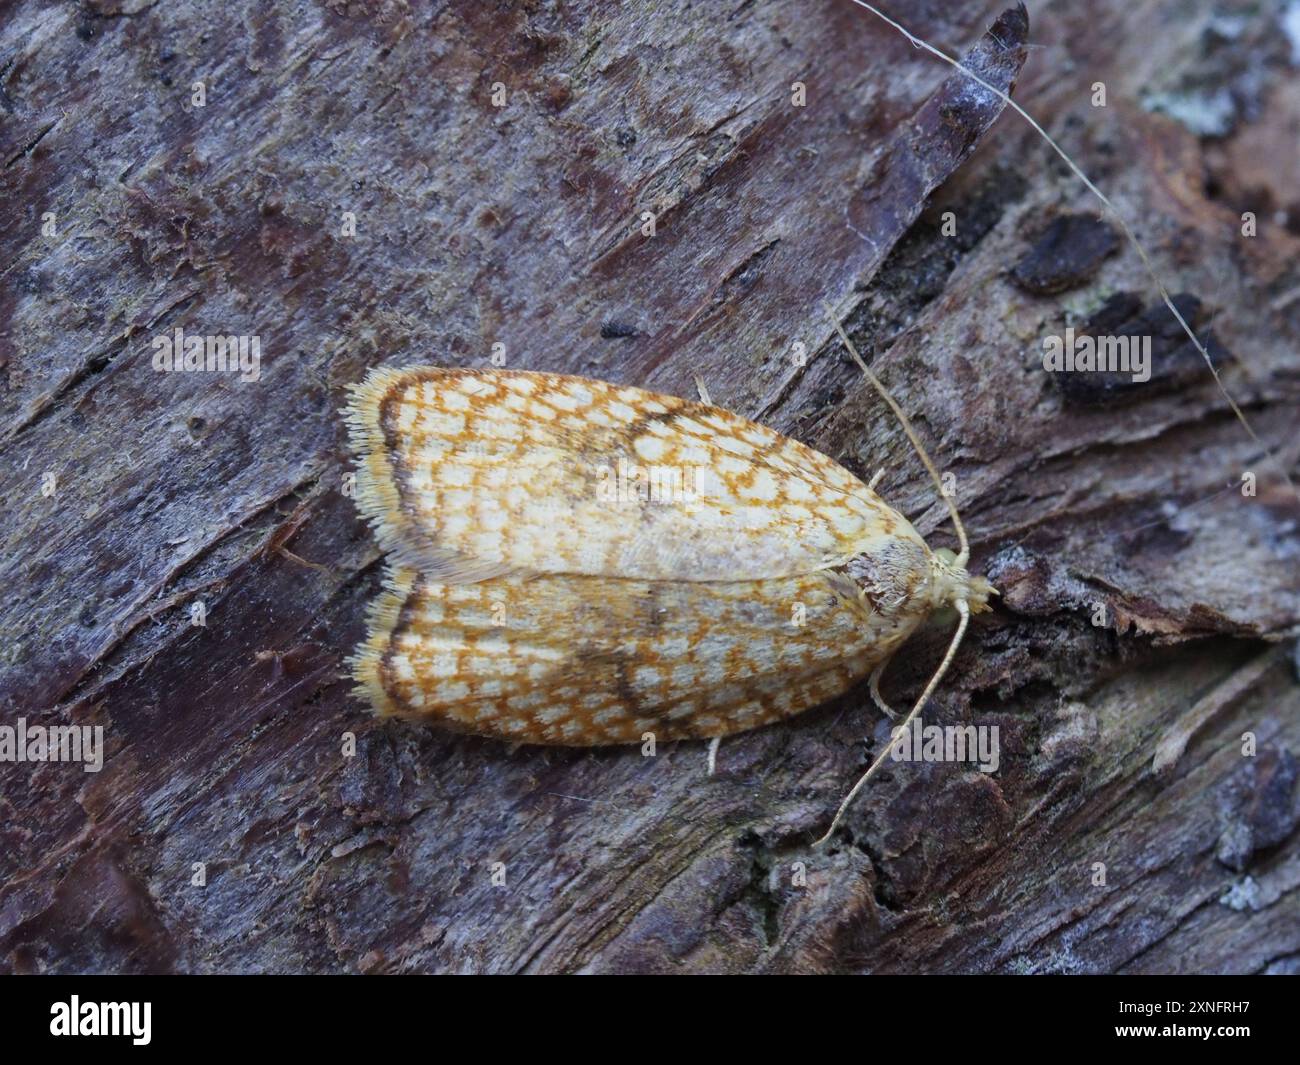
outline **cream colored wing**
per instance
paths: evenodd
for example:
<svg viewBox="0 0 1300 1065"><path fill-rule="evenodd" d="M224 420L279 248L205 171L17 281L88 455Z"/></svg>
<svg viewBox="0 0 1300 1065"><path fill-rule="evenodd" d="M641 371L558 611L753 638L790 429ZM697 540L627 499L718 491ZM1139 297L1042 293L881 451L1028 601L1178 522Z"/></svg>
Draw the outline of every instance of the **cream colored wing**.
<svg viewBox="0 0 1300 1065"><path fill-rule="evenodd" d="M529 743L581 746L639 742L648 731L661 740L710 737L742 731L797 714L848 689L905 640L924 614L920 610L876 608L858 598L853 584L836 571L754 582L713 583L633 581L579 576L501 577L472 584L444 584L399 568L372 609L370 637L351 662L359 691L379 713L439 724L450 729Z"/></svg>
<svg viewBox="0 0 1300 1065"><path fill-rule="evenodd" d="M579 377L517 371L418 369L373 371L354 391L346 413L352 442L360 461L356 500L384 546L399 563L446 582L469 582L513 572L699 581L764 579L806 573L880 547L892 536L921 540L909 524L848 471L815 450L719 408Z"/></svg>

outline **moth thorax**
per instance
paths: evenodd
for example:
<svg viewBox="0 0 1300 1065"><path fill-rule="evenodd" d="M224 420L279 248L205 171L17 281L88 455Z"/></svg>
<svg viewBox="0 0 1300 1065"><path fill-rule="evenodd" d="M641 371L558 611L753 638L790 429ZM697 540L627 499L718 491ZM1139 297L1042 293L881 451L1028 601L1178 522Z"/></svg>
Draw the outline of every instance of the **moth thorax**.
<svg viewBox="0 0 1300 1065"><path fill-rule="evenodd" d="M931 590L932 572L929 553L922 542L898 536L867 552L854 556L846 565L845 572L875 611L890 616L915 603L918 598L928 599Z"/></svg>

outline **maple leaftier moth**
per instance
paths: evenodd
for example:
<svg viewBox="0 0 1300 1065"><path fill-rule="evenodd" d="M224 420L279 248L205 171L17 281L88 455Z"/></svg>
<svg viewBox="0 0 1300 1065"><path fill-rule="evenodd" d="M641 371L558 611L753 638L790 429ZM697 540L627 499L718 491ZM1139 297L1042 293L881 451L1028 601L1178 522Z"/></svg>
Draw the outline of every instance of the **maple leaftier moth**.
<svg viewBox="0 0 1300 1065"><path fill-rule="evenodd" d="M965 570L970 552L960 518L902 411L866 367L836 321L841 339L900 420L951 510L961 550L932 552L910 523L849 470L804 444L715 406L574 376L522 371L435 368L376 369L352 389L345 415L358 462L355 500L393 564L370 614L370 633L350 662L358 693L378 712L520 743L587 746L641 742L648 731L664 741L721 737L783 720L827 701L869 677L876 702L878 671L925 619L941 606L956 606L960 619L946 656L903 724L920 710L952 660L972 612L986 610L992 585ZM610 491L613 470L629 465L687 472L692 490L622 497ZM843 803L825 839L888 750L886 746Z"/></svg>

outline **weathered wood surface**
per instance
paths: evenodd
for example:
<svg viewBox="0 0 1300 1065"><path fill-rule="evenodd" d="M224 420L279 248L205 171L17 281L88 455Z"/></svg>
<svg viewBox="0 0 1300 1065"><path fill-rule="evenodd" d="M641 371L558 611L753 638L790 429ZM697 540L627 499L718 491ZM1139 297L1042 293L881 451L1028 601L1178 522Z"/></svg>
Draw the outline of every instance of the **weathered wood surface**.
<svg viewBox="0 0 1300 1065"><path fill-rule="evenodd" d="M0 491L6 501L0 574L0 700L5 722L101 724L107 739L105 768L0 763L0 966L11 971L1290 971L1300 965L1300 862L1295 829L1300 696L1289 657L1300 613L1298 505L1233 419L1196 354L1159 339L1152 387L1111 394L1048 379L1039 338L1096 318L1130 322L1156 303L1136 255L1084 220L1096 205L1014 115L1000 118L964 163L998 108L984 95L851 4L194 5L16 3L0 27L0 361ZM1003 766L993 777L950 764L899 766L874 783L829 854L807 848L886 729L862 691L789 724L725 741L710 779L702 750L523 750L370 719L340 676L382 572L373 542L344 493L343 388L377 363L482 365L498 341L512 367L572 371L689 395L698 372L718 403L808 441L865 475L884 465L883 493L940 545L942 513L899 431L831 337L821 299L839 307L956 485L984 571L1005 596L974 630L926 719L1000 726ZM1229 385L1294 472L1300 399L1296 64L1272 3L1231 18L1203 4L1038 4L1016 92L1132 218L1174 291L1198 299ZM978 47L988 76L1008 82L1024 57L1014 11L978 46L999 6L964 2L902 12L915 31L953 52ZM151 340L175 330L262 337L261 380L153 371ZM889 670L884 693L903 704L933 666L945 633L935 629ZM1258 213L1259 236L1241 237L1243 210ZM654 239L636 231L643 210L658 216ZM357 237L340 237L343 211L356 212ZM1240 494L1242 471L1258 474L1258 495ZM1258 735L1258 756L1240 756L1243 732ZM807 84L807 107L791 107L792 82Z"/></svg>

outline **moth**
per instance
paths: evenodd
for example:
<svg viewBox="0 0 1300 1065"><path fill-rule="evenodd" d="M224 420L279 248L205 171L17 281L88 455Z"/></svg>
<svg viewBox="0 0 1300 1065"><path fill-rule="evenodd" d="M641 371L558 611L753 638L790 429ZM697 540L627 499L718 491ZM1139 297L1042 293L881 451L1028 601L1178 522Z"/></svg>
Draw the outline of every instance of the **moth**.
<svg viewBox="0 0 1300 1065"><path fill-rule="evenodd" d="M382 593L371 606L368 637L350 661L358 692L378 713L521 743L584 746L720 737L790 718L845 692L868 676L877 703L879 671L919 625L941 606L956 606L961 618L947 657L911 713L919 711L956 651L970 612L986 610L992 586L967 572L967 537L949 500L962 550L932 552L911 524L858 477L822 453L717 406L575 376L524 371L416 368L378 368L352 389L345 416L358 465L354 499L392 563Z"/></svg>

